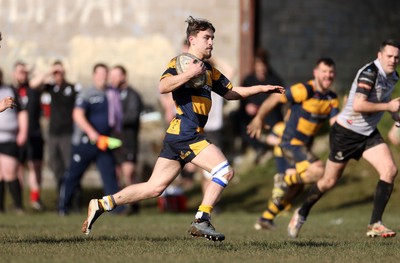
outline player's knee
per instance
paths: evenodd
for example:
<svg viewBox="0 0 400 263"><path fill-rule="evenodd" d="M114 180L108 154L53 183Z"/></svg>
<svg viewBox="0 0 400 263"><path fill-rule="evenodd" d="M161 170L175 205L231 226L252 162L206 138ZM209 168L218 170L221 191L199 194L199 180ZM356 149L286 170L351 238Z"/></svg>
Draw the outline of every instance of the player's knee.
<svg viewBox="0 0 400 263"><path fill-rule="evenodd" d="M152 187L148 187L147 190L148 188L148 194L147 192L148 197L152 198L161 196L164 191L165 191L166 187L167 186L161 185L156 185Z"/></svg>
<svg viewBox="0 0 400 263"><path fill-rule="evenodd" d="M387 167L385 172L382 176L381 174L381 179L385 180L386 181L393 181L397 175L398 173L398 169L396 165L394 164L391 165Z"/></svg>
<svg viewBox="0 0 400 263"><path fill-rule="evenodd" d="M211 181L218 184L223 187L226 187L231 179L234 177L234 172L228 161L224 161L212 169L211 173L212 177L212 179Z"/></svg>
<svg viewBox="0 0 400 263"><path fill-rule="evenodd" d="M390 173L393 178L397 176L398 172L398 169L396 165L394 163L390 168Z"/></svg>
<svg viewBox="0 0 400 263"><path fill-rule="evenodd" d="M320 190L324 191L324 192L334 187L337 181L337 179L335 178L326 178L322 180L321 180L319 184L320 188Z"/></svg>
<svg viewBox="0 0 400 263"><path fill-rule="evenodd" d="M304 183L314 183L321 179L323 175L323 170L319 171L314 171L313 173L309 173L307 174L307 178L305 179L308 179L303 181L307 181Z"/></svg>
<svg viewBox="0 0 400 263"><path fill-rule="evenodd" d="M315 182L322 178L322 177L324 173L324 165L322 161L319 160L310 165L310 166L307 170L311 183Z"/></svg>

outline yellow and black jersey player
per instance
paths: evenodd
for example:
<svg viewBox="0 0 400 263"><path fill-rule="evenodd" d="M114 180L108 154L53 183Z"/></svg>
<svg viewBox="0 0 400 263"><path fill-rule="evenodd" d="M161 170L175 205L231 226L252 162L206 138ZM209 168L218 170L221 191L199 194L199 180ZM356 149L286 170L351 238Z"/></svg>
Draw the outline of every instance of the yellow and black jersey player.
<svg viewBox="0 0 400 263"><path fill-rule="evenodd" d="M248 126L248 133L252 136L259 137L263 126L263 119L274 106L279 103L289 103L290 107L290 114L285 123L285 127L280 145L284 158L286 159L288 168L278 189L273 188L273 200L269 203L268 208L257 221L255 225L255 229L272 229L275 227L273 221L277 214L281 212L291 201L297 194L292 192L298 191L300 185L312 183L316 181L322 176L324 169L324 163L316 156L311 151L311 146L315 137L325 121L329 120L330 125L333 125L339 112L339 101L336 93L331 90L331 87L335 78L335 62L330 58L319 58L316 63L313 71L314 79L304 83L300 83L293 85L287 89L284 95L273 94L266 100L262 104L259 111Z"/></svg>
<svg viewBox="0 0 400 263"><path fill-rule="evenodd" d="M189 17L186 22L188 23L186 34L189 45L188 53L198 58L196 64L194 59L190 62L187 70L180 74L176 74L176 69L173 58L166 71L162 76L159 85L159 91L163 94L173 93L173 98L177 107L177 113L170 125L166 134L161 152L154 167L152 175L147 182L130 185L114 195L105 196L101 199L92 199L89 204L88 215L82 227L82 231L88 235L94 222L105 211L111 211L117 206L159 196L165 189L180 173L184 164L190 162L212 174L212 179L205 191L202 202L188 231L192 236L203 237L212 240L222 241L226 237L221 233L216 231L211 222L211 213L216 202L229 182L234 177L234 172L226 158L219 148L207 141L202 132L207 120L208 114L211 107L211 91L215 92L229 100L242 99L262 92L277 93L284 93L284 88L279 86L263 85L248 87L233 87L227 79L205 61L210 58L213 49L215 28L209 21L202 19L196 19ZM186 84L195 78L203 74L207 74L207 83L198 89L195 89Z"/></svg>
<svg viewBox="0 0 400 263"><path fill-rule="evenodd" d="M176 106L176 117L171 121L166 133L164 147L160 154L161 157L178 160L182 163L182 167L186 163L191 161L200 151L206 147L209 143L204 136L204 127L207 122L208 116L212 105L211 92L215 92L222 97L232 88L231 82L219 71L208 63L204 62L206 78L206 83L203 88L197 89L193 88L186 82L182 88L177 89L172 92L172 96ZM176 70L176 57L170 61L167 69L162 76L161 79L169 76L173 76L178 74ZM169 149L173 147L176 149Z"/></svg>

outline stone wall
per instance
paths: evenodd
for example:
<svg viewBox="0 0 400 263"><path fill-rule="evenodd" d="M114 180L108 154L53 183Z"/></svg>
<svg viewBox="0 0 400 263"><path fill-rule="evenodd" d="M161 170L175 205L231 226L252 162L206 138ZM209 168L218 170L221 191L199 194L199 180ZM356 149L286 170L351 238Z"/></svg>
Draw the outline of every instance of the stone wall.
<svg viewBox="0 0 400 263"><path fill-rule="evenodd" d="M216 34L214 55L233 65L238 65L238 57L239 35L235 33L239 27L239 0L226 1L210 0L195 1L175 0L59 0L52 1L37 0L2 0L0 4L0 30L3 34L4 39L0 51L0 66L5 71L8 81L10 71L15 60L22 59L37 70L46 70L55 59L62 59L66 65L68 78L72 81L87 85L90 81L92 66L97 62L104 62L110 65L122 64L128 68L131 83L142 93L146 103L152 104L157 101L158 93L157 89L158 81L169 60L180 51L181 44L185 36L186 25L185 20L188 16L206 18L213 22L216 29Z"/></svg>

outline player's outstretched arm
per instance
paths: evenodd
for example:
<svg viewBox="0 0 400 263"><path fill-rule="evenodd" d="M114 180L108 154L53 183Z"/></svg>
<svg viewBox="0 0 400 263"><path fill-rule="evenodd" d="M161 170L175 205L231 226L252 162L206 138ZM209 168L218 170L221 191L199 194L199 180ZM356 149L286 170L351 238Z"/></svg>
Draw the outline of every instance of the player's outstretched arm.
<svg viewBox="0 0 400 263"><path fill-rule="evenodd" d="M245 87L234 87L224 95L224 98L228 100L237 100L244 99L250 96L261 93L275 93L284 94L285 92L285 88L281 86L275 85L255 85L257 86Z"/></svg>

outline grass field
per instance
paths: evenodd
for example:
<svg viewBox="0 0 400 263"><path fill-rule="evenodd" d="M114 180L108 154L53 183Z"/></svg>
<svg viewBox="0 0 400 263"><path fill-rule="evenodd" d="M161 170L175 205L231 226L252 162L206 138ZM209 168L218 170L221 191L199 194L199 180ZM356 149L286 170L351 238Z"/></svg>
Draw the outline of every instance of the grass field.
<svg viewBox="0 0 400 263"><path fill-rule="evenodd" d="M307 222L304 226L298 239L287 239L286 228L291 214L283 214L275 220L279 227L277 231L255 231L253 225L265 207L271 190L272 177L275 172L274 164L270 162L265 165L255 167L242 174L238 174L236 180L230 183L220 202L223 213L213 216L213 223L217 229L226 235L226 240L222 242L213 242L203 239L190 237L186 232L201 198L199 186L188 192L188 214L163 214L158 212L155 200L143 202L141 214L134 216L119 216L107 214L101 217L94 226L91 236L86 236L80 233L81 224L85 217L84 212L60 218L55 212L56 201L54 191L45 191L42 197L50 212L39 214L29 212L23 216L17 216L10 212L0 215L0 263L26 262L83 262L90 263L113 262L216 262L221 263L246 262L316 262L320 263L329 262L363 263L376 262L398 262L400 254L400 236L387 239L378 238L372 239L366 237L366 229L371 213L373 196L378 176L369 165L362 161L350 163L337 187L323 197L313 209ZM384 215L384 223L398 232L400 231L400 218L399 207L400 191L397 182ZM85 189L85 205L90 198L102 196L98 190ZM393 122L386 113L381 131L384 136ZM392 146L396 162L400 161L400 149ZM327 153L318 153L322 160L326 159ZM318 143L327 145L327 141Z"/></svg>
<svg viewBox="0 0 400 263"><path fill-rule="evenodd" d="M23 216L17 216L10 212L0 215L0 262L174 262L364 262L397 262L400 254L400 238L396 237L388 239L376 238L367 238L365 234L371 211L373 193L377 179L366 164L362 162L351 165L338 186L321 199L313 210L298 239L289 239L286 235L286 228L290 215L286 213L276 219L279 229L275 231L255 231L253 224L266 205L266 198L269 194L272 181L268 169L269 165L254 168L245 175L239 175L240 181L229 186L220 203L223 212L213 217L213 223L217 229L226 235L226 240L222 242L213 242L200 238L193 238L186 233L200 199L200 189L196 188L189 192L189 212L184 214L162 214L157 210L155 200L144 202L140 215L132 216L104 215L95 223L91 236L86 236L80 233L81 224L85 217L84 212L60 218L51 205L55 201L53 192L44 191L44 197L51 211L40 214L29 212ZM396 187L384 214L384 223L400 232L400 218L397 201L400 197L400 192ZM99 196L99 192L86 190L86 195ZM357 172L361 166L362 172ZM86 196L85 203L90 197Z"/></svg>
<svg viewBox="0 0 400 263"><path fill-rule="evenodd" d="M400 239L396 237L388 239L370 239L365 236L366 224L370 214L370 206L364 205L353 208L338 209L330 212L318 212L312 215L304 226L300 237L295 240L286 237L286 227L290 215L283 215L276 220L280 228L274 232L253 230L253 224L258 215L244 212L223 213L214 217L214 225L227 236L224 242L213 242L203 239L190 237L186 232L193 214L160 214L149 211L138 216L117 216L108 214L100 218L93 228L92 235L88 237L80 233L80 228L84 215L73 215L66 217L59 217L54 213L34 214L27 216L2 215L0 222L0 262L7 262L397 262L400 254ZM399 230L400 215L394 211L388 211L386 223Z"/></svg>

